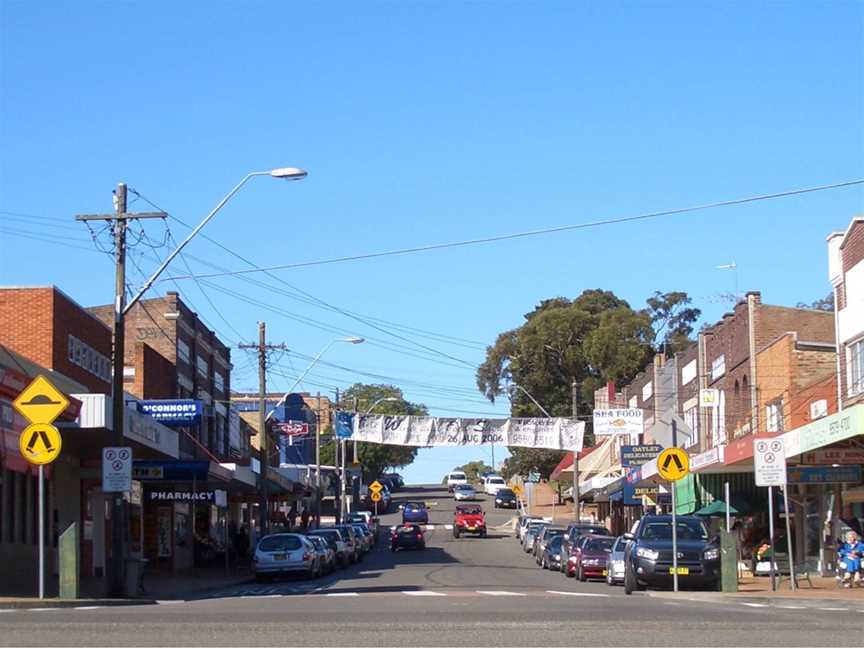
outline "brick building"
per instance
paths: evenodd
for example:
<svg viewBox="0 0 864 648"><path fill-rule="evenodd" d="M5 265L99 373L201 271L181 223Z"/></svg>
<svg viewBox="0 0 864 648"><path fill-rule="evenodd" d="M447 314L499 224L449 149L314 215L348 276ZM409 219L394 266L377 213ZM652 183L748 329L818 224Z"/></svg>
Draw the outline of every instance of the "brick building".
<svg viewBox="0 0 864 648"><path fill-rule="evenodd" d="M126 315L126 339L124 381L126 390L140 398L150 399L156 398L195 399L203 401L205 415L199 428L189 431L207 450L218 458L227 461L232 456L229 429L230 349L182 301L177 292L168 292L165 297L139 301ZM113 324L113 305L88 308L90 312L108 325ZM198 456L200 449L183 434L181 446L182 456Z"/></svg>
<svg viewBox="0 0 864 648"><path fill-rule="evenodd" d="M43 367L61 373L94 393L111 394L111 360L112 338L111 328L98 318L90 314L67 295L54 286L39 287L0 287L0 343Z"/></svg>
<svg viewBox="0 0 864 648"><path fill-rule="evenodd" d="M842 408L864 402L864 217L855 217L844 232L835 232L828 237L829 260L829 278L833 287L838 341L838 389Z"/></svg>

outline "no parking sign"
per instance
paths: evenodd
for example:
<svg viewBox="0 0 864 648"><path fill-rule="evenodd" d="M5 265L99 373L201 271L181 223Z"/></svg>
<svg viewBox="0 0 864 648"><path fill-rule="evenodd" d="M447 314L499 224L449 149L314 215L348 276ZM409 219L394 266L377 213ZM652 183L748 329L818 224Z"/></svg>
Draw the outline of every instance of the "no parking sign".
<svg viewBox="0 0 864 648"><path fill-rule="evenodd" d="M103 475L102 492L128 492L132 490L132 447L105 447L102 451L102 471Z"/></svg>
<svg viewBox="0 0 864 648"><path fill-rule="evenodd" d="M785 450L783 440L777 437L755 437L754 442L754 458L755 482L757 486L785 486L787 479Z"/></svg>

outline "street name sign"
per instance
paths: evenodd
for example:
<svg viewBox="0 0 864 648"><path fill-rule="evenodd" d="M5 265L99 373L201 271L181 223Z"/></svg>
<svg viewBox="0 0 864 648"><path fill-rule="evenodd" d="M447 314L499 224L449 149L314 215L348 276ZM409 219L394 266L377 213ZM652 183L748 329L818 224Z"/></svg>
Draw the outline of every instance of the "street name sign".
<svg viewBox="0 0 864 648"><path fill-rule="evenodd" d="M658 456L657 461L658 474L663 478L670 481L676 481L681 479L689 473L689 459L687 454L682 448L673 447L665 450Z"/></svg>
<svg viewBox="0 0 864 648"><path fill-rule="evenodd" d="M779 437L765 438L756 437L753 442L754 446L754 460L755 482L757 486L765 487L770 486L784 486L787 481L785 452L783 440Z"/></svg>
<svg viewBox="0 0 864 648"><path fill-rule="evenodd" d="M102 451L102 492L128 492L132 490L132 447L104 447Z"/></svg>

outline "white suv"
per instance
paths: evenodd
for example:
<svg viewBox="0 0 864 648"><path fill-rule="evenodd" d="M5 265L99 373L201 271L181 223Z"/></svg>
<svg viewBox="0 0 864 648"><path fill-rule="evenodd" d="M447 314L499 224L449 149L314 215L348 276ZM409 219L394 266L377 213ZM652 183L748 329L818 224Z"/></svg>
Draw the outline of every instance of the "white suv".
<svg viewBox="0 0 864 648"><path fill-rule="evenodd" d="M484 483L486 493L492 495L496 495L499 490L507 487L505 480L501 477L497 475L489 475L486 479Z"/></svg>
<svg viewBox="0 0 864 648"><path fill-rule="evenodd" d="M464 484L468 484L468 479L464 472L458 471L460 472L450 472L447 476L447 484L448 492L453 492L454 486Z"/></svg>

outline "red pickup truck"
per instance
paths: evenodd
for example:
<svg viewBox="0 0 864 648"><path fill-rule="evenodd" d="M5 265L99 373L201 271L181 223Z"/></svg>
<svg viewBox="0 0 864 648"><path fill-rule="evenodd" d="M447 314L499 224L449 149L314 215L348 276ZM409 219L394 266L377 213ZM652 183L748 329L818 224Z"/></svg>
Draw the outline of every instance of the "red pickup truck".
<svg viewBox="0 0 864 648"><path fill-rule="evenodd" d="M477 505L457 505L454 514L453 534L455 538L459 538L462 533L470 533L485 537L487 532L484 513L481 507Z"/></svg>

